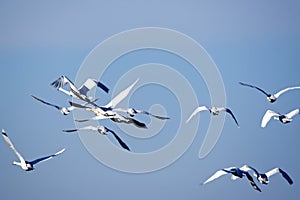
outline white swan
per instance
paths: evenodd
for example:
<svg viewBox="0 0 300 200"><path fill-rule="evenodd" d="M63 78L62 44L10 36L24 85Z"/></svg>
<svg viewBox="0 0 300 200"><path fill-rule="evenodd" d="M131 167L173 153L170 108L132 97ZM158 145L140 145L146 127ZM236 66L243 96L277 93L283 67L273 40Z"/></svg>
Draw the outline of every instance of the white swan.
<svg viewBox="0 0 300 200"><path fill-rule="evenodd" d="M88 97L87 95L88 91L89 91L96 86L97 86L107 93L109 92L109 89L103 84L93 79L87 79L87 80L81 87L77 88L72 81L70 81L66 76L61 76L59 78L50 84L58 90L68 95L73 97L84 101L88 103L92 103L91 97ZM64 88L67 85L69 85L69 91Z"/></svg>
<svg viewBox="0 0 300 200"><path fill-rule="evenodd" d="M98 127L92 126L86 126L81 128L68 130L62 130L65 132L74 132L80 130L89 130L96 131L103 135L107 135L109 132L112 133L115 138L122 147L127 150L130 151L129 147L127 146L125 142L123 142L121 138L113 131L112 130L107 128L108 127L100 126L96 126Z"/></svg>
<svg viewBox="0 0 300 200"><path fill-rule="evenodd" d="M13 151L17 156L20 161L21 162L18 162L14 161L13 164L21 167L23 170L28 171L34 170L34 165L43 161L49 160L50 159L56 156L57 156L65 151L65 149L63 149L52 155L51 155L36 159L32 161L26 161L23 157L16 149L11 141L4 130L3 128L2 130L2 135L5 141L8 145Z"/></svg>
<svg viewBox="0 0 300 200"><path fill-rule="evenodd" d="M60 111L60 113L64 115L68 115L71 111L75 109L76 108L72 106L68 107L63 107L50 103L47 102L32 95L31 95L34 99L42 103L53 107Z"/></svg>
<svg viewBox="0 0 300 200"><path fill-rule="evenodd" d="M230 109L222 107L215 107L199 106L201 107L197 107L186 121L187 124L195 115L201 111L207 110L208 111L213 115L217 115L222 111L224 111L230 114L234 120L237 126L239 127L239 125L236 118L235 117L233 113Z"/></svg>
<svg viewBox="0 0 300 200"><path fill-rule="evenodd" d="M265 173L260 173L254 168L250 166L246 165L244 165L241 169L245 171L249 171L252 170L254 175L260 183L264 184L268 184L270 176L272 176L279 173L283 176L282 177L286 179L286 180L290 185L293 184L293 180L291 178L286 172L281 169L277 167L277 168L272 169Z"/></svg>
<svg viewBox="0 0 300 200"><path fill-rule="evenodd" d="M261 122L261 126L262 128L266 127L267 124L273 116L274 121L275 120L278 120L284 124L289 123L291 122L293 117L298 114L299 114L299 109L296 109L292 111L284 115L283 115L271 110L267 110L263 117Z"/></svg>
<svg viewBox="0 0 300 200"><path fill-rule="evenodd" d="M231 179L236 180L234 179L240 178L244 178L242 177L246 176L250 183L252 187L256 190L261 192L260 188L258 187L251 176L248 172L241 169L241 168L234 167L230 167L228 168L224 168L215 172L212 176L202 183L202 185L203 185L216 179L226 174L232 174Z"/></svg>
<svg viewBox="0 0 300 200"><path fill-rule="evenodd" d="M271 94L266 92L260 88L259 87L244 83L240 82L238 83L241 84L241 85L249 87L254 88L261 92L267 96L267 100L271 103L275 102L279 97L282 94L290 90L299 89L300 89L300 86L290 87L283 89L274 94Z"/></svg>

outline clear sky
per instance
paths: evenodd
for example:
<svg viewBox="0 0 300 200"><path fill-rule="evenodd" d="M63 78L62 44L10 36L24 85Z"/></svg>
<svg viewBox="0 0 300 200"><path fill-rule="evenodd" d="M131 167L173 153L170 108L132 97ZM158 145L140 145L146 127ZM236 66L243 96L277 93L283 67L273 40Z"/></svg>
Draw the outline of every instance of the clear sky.
<svg viewBox="0 0 300 200"><path fill-rule="evenodd" d="M15 199L19 198L44 199L150 199L298 199L300 194L299 132L300 116L296 116L292 123L284 125L272 120L264 130L260 126L261 118L268 108L282 113L286 113L300 106L300 90L286 93L274 104L268 103L264 95L252 89L239 86L239 81L255 84L272 93L289 86L300 85L300 62L299 58L300 38L300 5L298 1L195 1L156 1L114 1L109 2L95 1L54 1L48 2L24 1L5 1L0 3L0 55L1 77L0 82L2 90L0 109L1 116L0 128L4 128L16 147L29 160L52 153L65 146L66 152L50 161L37 165L36 170L27 173L10 164L17 158L3 140L0 140L0 177L1 199ZM67 101L71 99L50 87L50 83L63 74L75 81L78 70L90 52L100 43L113 35L130 29L143 27L160 27L176 30L190 37L203 46L218 68L225 86L227 106L232 109L240 124L239 129L228 115L221 136L212 151L203 159L199 159L198 154L210 121L210 114L202 113L196 137L191 145L177 161L165 168L149 173L136 174L121 172L110 168L100 162L89 153L77 135L64 135L61 130L75 127L72 115L63 116L54 109L43 105L33 100L29 95L33 94L55 104L68 106ZM152 85L139 88L130 98L129 104L137 108L150 109L153 104L159 104L171 118L159 134L145 139L133 137L108 120L102 123L115 131L128 143L133 152L142 153L161 148L175 136L179 123L183 120L176 96L167 88ZM108 102L113 93L113 88L121 77L136 66L149 63L161 63L175 69L189 81L195 91L199 105L210 105L210 96L202 76L196 75L189 63L169 53L150 49L130 53L113 62L101 80L111 88L112 92L107 95L98 90L96 94L102 98L99 104ZM295 183L291 186L279 175L272 177L269 185L259 185L263 193L255 192L246 180L231 181L227 175L204 186L198 185L222 167L239 166L245 164L254 165L259 171L264 172L274 167L282 167L292 178ZM142 121L154 126L148 117L137 117Z"/></svg>

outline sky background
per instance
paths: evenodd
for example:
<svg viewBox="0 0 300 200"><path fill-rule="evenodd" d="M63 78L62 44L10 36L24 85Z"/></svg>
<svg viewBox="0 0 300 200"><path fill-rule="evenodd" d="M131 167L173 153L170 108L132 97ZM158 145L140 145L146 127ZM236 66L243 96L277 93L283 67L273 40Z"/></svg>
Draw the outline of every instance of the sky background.
<svg viewBox="0 0 300 200"><path fill-rule="evenodd" d="M272 93L289 86L300 85L300 62L299 58L300 38L300 3L296 1L193 1L112 1L108 2L96 1L55 1L47 2L25 1L1 1L0 6L0 56L2 96L0 107L1 118L0 127L4 128L18 150L29 160L55 152L65 146L66 152L59 157L38 165L35 171L25 172L10 163L17 158L2 139L0 142L0 178L1 198L8 199L26 198L37 199L91 199L181 199L185 198L192 199L298 199L300 195L300 178L298 149L300 116L296 116L291 124L284 125L272 120L265 129L260 128L260 121L267 108L283 113L299 108L300 91L292 91L282 95L278 101L273 104L268 103L264 95L252 89L240 86L237 82L241 81L254 84ZM227 106L231 108L239 121L241 127L237 129L231 118L227 116L221 137L210 154L203 159L198 159L198 152L204 138L210 118L209 113L203 113L197 136L188 150L173 164L161 170L145 174L133 174L116 171L102 164L87 151L78 136L62 134L61 130L75 127L72 116L62 116L54 109L45 106L33 100L29 95L33 94L50 102L65 106L70 98L51 88L49 84L60 76L65 75L75 81L77 72L86 57L95 46L109 37L125 30L150 26L174 29L188 35L204 47L216 64L222 76L227 95ZM172 119L167 122L161 136L141 141L122 132L118 132L135 152L143 152L157 149L169 141L177 126L180 112L176 106L177 102L168 90L161 88L143 88L135 93L130 100L130 104L147 110L153 104L164 105L167 113ZM126 70L139 64L160 61L183 73L193 86L197 94L199 105L210 105L209 94L202 78L194 75L186 63L171 55L149 50L135 53L119 60L102 79L111 89L121 75L118 66L124 64ZM253 190L246 180L231 181L229 176L225 176L204 186L198 186L216 171L224 167L239 166L245 164L252 165L263 173L274 167L282 167L293 179L295 183L291 186L278 175L271 177L270 185L259 185L263 192L259 193ZM115 124L105 120L104 124L115 130L119 130ZM104 102L108 102L110 94L105 96L98 90ZM149 117L138 118L149 124Z"/></svg>

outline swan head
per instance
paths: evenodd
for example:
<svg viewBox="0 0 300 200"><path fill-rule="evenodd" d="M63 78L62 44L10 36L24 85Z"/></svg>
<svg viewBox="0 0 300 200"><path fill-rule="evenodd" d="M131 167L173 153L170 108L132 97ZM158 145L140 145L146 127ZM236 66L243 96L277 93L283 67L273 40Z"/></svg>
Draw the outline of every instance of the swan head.
<svg viewBox="0 0 300 200"><path fill-rule="evenodd" d="M64 115L68 115L70 113L70 109L69 111L66 107L64 107L60 109L60 112Z"/></svg>
<svg viewBox="0 0 300 200"><path fill-rule="evenodd" d="M212 107L211 106L210 111L212 114L213 115L218 115L219 113L219 109L216 107Z"/></svg>
<svg viewBox="0 0 300 200"><path fill-rule="evenodd" d="M26 163L26 169L23 170L30 171L34 169L33 167L34 166L29 163Z"/></svg>
<svg viewBox="0 0 300 200"><path fill-rule="evenodd" d="M107 135L107 129L103 126L99 126L98 128L98 132L103 135Z"/></svg>
<svg viewBox="0 0 300 200"><path fill-rule="evenodd" d="M267 98L267 100L271 103L275 102L277 99L274 95L269 95Z"/></svg>
<svg viewBox="0 0 300 200"><path fill-rule="evenodd" d="M132 117L134 117L137 113L137 111L133 108L129 108L127 111L128 114Z"/></svg>
<svg viewBox="0 0 300 200"><path fill-rule="evenodd" d="M257 178L260 183L264 184L268 184L269 182L269 181L268 177L264 174L260 174Z"/></svg>
<svg viewBox="0 0 300 200"><path fill-rule="evenodd" d="M278 120L282 122L283 124L290 123L292 120L292 118L289 118L283 115L282 115L278 117Z"/></svg>

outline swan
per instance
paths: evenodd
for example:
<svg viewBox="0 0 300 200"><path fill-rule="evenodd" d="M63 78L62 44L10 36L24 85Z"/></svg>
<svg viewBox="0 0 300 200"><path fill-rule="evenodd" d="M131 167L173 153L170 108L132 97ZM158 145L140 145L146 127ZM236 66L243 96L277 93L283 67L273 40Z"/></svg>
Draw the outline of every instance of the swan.
<svg viewBox="0 0 300 200"><path fill-rule="evenodd" d="M104 126L86 126L84 127L75 129L67 130L63 130L63 132L69 132L67 133L74 132L80 130L89 130L96 131L103 135L107 135L109 132L112 133L115 138L122 147L127 150L130 151L129 147L124 143L120 137L113 131Z"/></svg>
<svg viewBox="0 0 300 200"><path fill-rule="evenodd" d="M71 111L75 109L75 107L73 106L67 107L63 107L56 105L47 102L32 95L31 94L32 98L33 98L38 101L42 103L53 107L60 111L60 113L64 115L68 115Z"/></svg>
<svg viewBox="0 0 300 200"><path fill-rule="evenodd" d="M260 183L264 184L268 184L269 182L269 177L279 173L281 173L282 177L286 179L286 180L291 186L293 183L293 181L289 175L284 171L280 168L276 167L277 168L272 169L265 173L260 173L254 168L250 166L246 165L244 165L241 170L248 171L252 170L254 175Z"/></svg>
<svg viewBox="0 0 300 200"><path fill-rule="evenodd" d="M19 166L25 171L29 171L34 170L34 165L35 165L43 161L46 161L54 157L59 155L65 151L65 149L63 149L52 155L47 156L36 159L32 161L26 161L23 157L16 149L6 133L4 129L2 129L2 135L5 141L8 145L13 151L16 155L20 161L21 162L18 162L14 161L13 164Z"/></svg>
<svg viewBox="0 0 300 200"><path fill-rule="evenodd" d="M235 117L233 113L230 109L223 107L215 107L199 106L201 107L197 107L186 121L187 124L197 113L198 113L205 110L209 111L213 116L217 115L222 111L224 111L230 114L234 120L237 126L239 127L239 125L236 118Z"/></svg>
<svg viewBox="0 0 300 200"><path fill-rule="evenodd" d="M87 80L81 87L77 88L72 81L65 76L62 76L50 84L58 90L68 95L73 97L84 101L88 103L92 103L91 97L88 97L87 95L88 91L89 91L96 86L100 88L107 93L109 92L109 88L108 88L103 84L93 79L87 79ZM69 85L69 91L63 87L67 85Z"/></svg>
<svg viewBox="0 0 300 200"><path fill-rule="evenodd" d="M262 119L261 123L261 127L264 128L265 128L267 124L273 116L274 121L275 120L278 120L284 124L289 123L291 122L293 117L298 114L299 114L299 109L296 109L292 111L284 115L283 115L271 110L267 110Z"/></svg>
<svg viewBox="0 0 300 200"><path fill-rule="evenodd" d="M150 112L142 110L140 110L132 108L124 109L126 108L116 108L112 110L118 112L123 112L127 113L130 117L134 117L137 114L143 114L151 116L161 120L171 119L168 117L160 116L152 114Z"/></svg>
<svg viewBox="0 0 300 200"><path fill-rule="evenodd" d="M300 89L300 86L290 87L283 89L274 94L271 94L266 92L260 88L259 87L244 83L240 82L238 83L241 84L241 85L249 87L254 88L261 92L267 96L267 100L271 103L274 103L279 97L281 95L286 92L290 90L299 89Z"/></svg>
<svg viewBox="0 0 300 200"><path fill-rule="evenodd" d="M243 178L245 176L246 176L250 183L253 188L258 191L261 192L260 188L258 187L251 176L248 172L241 169L241 168L234 167L230 167L228 168L224 168L215 172L212 176L202 183L202 185L203 185L216 179L226 174L232 174L231 179L236 180L234 179Z"/></svg>

